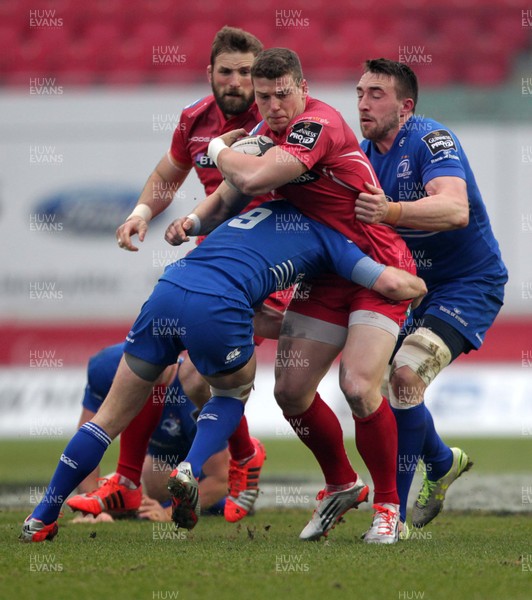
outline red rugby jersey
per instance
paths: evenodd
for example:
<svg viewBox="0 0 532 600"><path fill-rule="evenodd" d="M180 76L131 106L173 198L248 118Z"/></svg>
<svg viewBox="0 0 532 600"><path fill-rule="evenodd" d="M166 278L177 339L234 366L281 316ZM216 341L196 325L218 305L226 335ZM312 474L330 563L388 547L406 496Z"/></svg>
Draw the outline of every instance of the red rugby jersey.
<svg viewBox="0 0 532 600"><path fill-rule="evenodd" d="M355 134L337 110L323 102L307 96L304 112L294 118L283 134L277 135L264 122L256 133L267 135L285 151L291 154L307 166L309 170L296 179L275 190L275 196L285 198L295 205L302 213L341 232L356 243L365 252L381 263L408 269L413 263L407 245L392 227L382 224L369 225L357 221L355 213L355 201L359 193L366 190L364 181L380 187L377 177L368 159L361 149Z"/></svg>
<svg viewBox="0 0 532 600"><path fill-rule="evenodd" d="M169 153L171 159L188 167L194 167L199 178L205 189L207 195L215 191L222 181L222 176L214 163L207 155L208 144L212 139L232 130L242 128L249 132L261 119L255 102L245 113L226 119L216 102L213 95L209 95L184 108L174 133ZM255 204L259 204L265 200L264 197Z"/></svg>
<svg viewBox="0 0 532 600"><path fill-rule="evenodd" d="M257 125L261 118L255 102L245 113L226 118L217 104L212 94L194 102L183 109L178 123L174 132L171 145L168 154L170 159L188 167L194 167L207 195L215 191L222 181L223 177L213 161L208 157L207 152L209 143L212 139L232 130L242 128L249 132ZM245 210L252 209L267 200L271 199L271 195L253 198ZM201 243L205 236L197 236L196 244Z"/></svg>

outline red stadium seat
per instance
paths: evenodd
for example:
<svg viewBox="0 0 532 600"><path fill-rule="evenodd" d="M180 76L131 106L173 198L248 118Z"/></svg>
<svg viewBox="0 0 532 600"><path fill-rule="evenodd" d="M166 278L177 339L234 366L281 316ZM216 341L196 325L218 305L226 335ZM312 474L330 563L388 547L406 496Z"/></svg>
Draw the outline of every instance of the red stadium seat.
<svg viewBox="0 0 532 600"><path fill-rule="evenodd" d="M424 12L428 9L434 10L435 6L433 0L398 0L396 6L400 11L402 13L417 13L419 14Z"/></svg>
<svg viewBox="0 0 532 600"><path fill-rule="evenodd" d="M427 36L427 17L420 15L405 15L400 13L396 15L390 15L385 23L385 27L378 27L381 34L392 39L397 43L398 47L413 47L411 46L424 47L427 52L430 44L430 36Z"/></svg>
<svg viewBox="0 0 532 600"><path fill-rule="evenodd" d="M476 40L484 34L481 28L480 19L476 16L468 14L454 15L440 19L436 22L439 34L445 38L452 41L458 46L462 43L468 45L468 49L475 44ZM455 41L459 41L458 45Z"/></svg>
<svg viewBox="0 0 532 600"><path fill-rule="evenodd" d="M502 84L508 76L509 73L507 56L502 55L492 48L486 48L477 53L467 61L463 65L460 70L461 82L468 85L491 86Z"/></svg>
<svg viewBox="0 0 532 600"><path fill-rule="evenodd" d="M4 22L0 22L0 63L3 69L6 62L7 54L14 51L22 42L22 36L20 30Z"/></svg>
<svg viewBox="0 0 532 600"><path fill-rule="evenodd" d="M436 55L435 55L431 64L421 68L411 65L417 76L419 81L419 84L422 89L426 87L441 87L454 83L456 78L456 74L453 63L448 61L442 60Z"/></svg>
<svg viewBox="0 0 532 600"><path fill-rule="evenodd" d="M176 17L176 25L179 25L180 20L179 15L182 12L187 12L187 20L190 23L202 24L206 27L213 27L215 31L226 25L233 25L232 20L233 12L231 3L221 0L197 0L189 3L179 11ZM210 46L211 38L208 42Z"/></svg>
<svg viewBox="0 0 532 600"><path fill-rule="evenodd" d="M9 27L16 31L28 31L30 24L30 10L35 10L35 2L27 6L24 5L24 0L20 0L20 2L13 2L6 0L0 2L0 23L4 26Z"/></svg>
<svg viewBox="0 0 532 600"><path fill-rule="evenodd" d="M102 82L108 84L139 85L148 79L150 70L153 65L153 50L138 42L138 40L132 38L117 44L113 51L112 61L107 61L107 63L102 65Z"/></svg>
<svg viewBox="0 0 532 600"><path fill-rule="evenodd" d="M97 44L103 51L115 46L117 44L123 39L123 31L120 24L110 21L105 22L99 22L89 23L84 33L84 37L92 43Z"/></svg>
<svg viewBox="0 0 532 600"><path fill-rule="evenodd" d="M274 20L268 21L250 20L248 14L244 14L237 18L236 18L231 21L231 25L245 30L257 37L262 42L265 47L270 47L277 46L276 37L277 33L273 24Z"/></svg>
<svg viewBox="0 0 532 600"><path fill-rule="evenodd" d="M211 44L216 32L220 29L219 24L198 22L191 25L179 33L176 42L186 56L186 69L197 69L198 73L197 79L200 81L205 81L205 70L210 61Z"/></svg>
<svg viewBox="0 0 532 600"><path fill-rule="evenodd" d="M521 23L521 14L507 14L507 12L500 12L489 17L486 21L485 31L490 32L494 39L498 40L501 46L505 46L514 50L518 50L532 47L532 27L523 27ZM532 13L530 17L532 20Z"/></svg>
<svg viewBox="0 0 532 600"><path fill-rule="evenodd" d="M72 41L71 32L69 28L63 26L55 28L48 27L36 30L29 39L30 43L36 46L44 49L46 56L46 62L55 69L59 65L65 60L65 53L67 49Z"/></svg>
<svg viewBox="0 0 532 600"><path fill-rule="evenodd" d="M86 85L98 83L101 72L101 63L102 59L100 47L91 40L81 39L73 42L65 49L64 61L56 69L57 78L60 83L66 85Z"/></svg>
<svg viewBox="0 0 532 600"><path fill-rule="evenodd" d="M33 77L44 77L49 76L52 70L51 66L50 54L42 42L30 40L15 48L13 55L14 56L13 71L17 71L31 73Z"/></svg>
<svg viewBox="0 0 532 600"><path fill-rule="evenodd" d="M81 21L87 25L111 23L122 28L131 18L131 14L134 9L134 5L127 0L93 0L90 2L81 3L73 0L73 5L69 10L69 16L71 19Z"/></svg>
<svg viewBox="0 0 532 600"><path fill-rule="evenodd" d="M328 31L324 37L322 58L325 65L342 67L346 72L348 78L358 77L362 71L363 63L367 59L376 57L373 48L377 32L375 26L374 20L368 17L344 20L337 28Z"/></svg>
<svg viewBox="0 0 532 600"><path fill-rule="evenodd" d="M238 0L228 3L223 0L197 0L184 7L173 0L151 0L141 5L125 0L95 0L81 4L78 0L42 0L36 4L34 0L0 1L0 68L3 83L21 83L28 73L40 76L56 73L58 77L83 85L95 81L105 81L114 85L147 81L172 84L177 81L204 81L213 35L225 24L242 27L258 36L266 47L287 46L300 53L305 73L309 79L323 78L330 81L351 80L360 73L363 59L382 56L398 60L401 56L415 68L423 84L434 86L460 81L478 85L493 85L505 81L516 54L532 47L532 27L522 26L521 13L530 10L519 0L451 0L446 4L436 6L428 0L384 0L379 6L370 0L309 0L284 7L276 0L264 0L260 3ZM164 53L165 45L169 53L186 57L181 64L154 64L154 52ZM59 26L30 26L30 11L41 18L45 15L61 22ZM428 65L418 61L423 56L432 58ZM293 19L292 23L280 24L279 19ZM461 60L466 47L469 61Z"/></svg>
<svg viewBox="0 0 532 600"><path fill-rule="evenodd" d="M147 45L154 45L169 44L175 41L173 31L171 25L157 20L153 20L139 23L131 30L130 34L139 43Z"/></svg>

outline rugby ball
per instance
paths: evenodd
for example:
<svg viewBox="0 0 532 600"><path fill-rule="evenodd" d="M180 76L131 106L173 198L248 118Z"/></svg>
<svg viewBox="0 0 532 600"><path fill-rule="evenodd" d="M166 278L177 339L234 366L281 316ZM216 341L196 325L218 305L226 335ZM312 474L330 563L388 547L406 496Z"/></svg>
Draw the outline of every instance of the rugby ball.
<svg viewBox="0 0 532 600"><path fill-rule="evenodd" d="M231 149L244 154L256 156L260 156L264 155L266 151L275 145L273 141L268 137L264 135L252 135L240 139L231 145Z"/></svg>

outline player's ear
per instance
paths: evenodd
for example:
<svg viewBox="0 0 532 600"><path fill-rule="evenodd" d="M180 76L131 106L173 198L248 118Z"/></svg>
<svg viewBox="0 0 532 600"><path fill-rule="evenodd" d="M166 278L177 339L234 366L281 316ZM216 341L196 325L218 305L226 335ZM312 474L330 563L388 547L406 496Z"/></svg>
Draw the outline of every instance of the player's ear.
<svg viewBox="0 0 532 600"><path fill-rule="evenodd" d="M402 112L403 114L407 114L414 111L414 100L411 98L405 98L402 102Z"/></svg>
<svg viewBox="0 0 532 600"><path fill-rule="evenodd" d="M304 97L306 97L308 94L308 84L306 79L303 79L301 83L301 90Z"/></svg>
<svg viewBox="0 0 532 600"><path fill-rule="evenodd" d="M212 83L212 74L213 68L212 70L212 65L209 64L206 69L207 75L207 76L209 83Z"/></svg>

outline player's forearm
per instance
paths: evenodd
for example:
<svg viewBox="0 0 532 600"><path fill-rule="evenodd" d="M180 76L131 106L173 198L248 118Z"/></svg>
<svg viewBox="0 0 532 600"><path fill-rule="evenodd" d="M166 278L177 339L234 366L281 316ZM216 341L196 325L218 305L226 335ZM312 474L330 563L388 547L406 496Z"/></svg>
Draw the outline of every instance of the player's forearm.
<svg viewBox="0 0 532 600"><path fill-rule="evenodd" d="M159 162L154 170L150 175L143 189L137 202L136 208L140 206L147 208L140 209L144 212L139 216L147 215L147 222L161 213L171 204L176 193L186 178L190 169L183 165L175 164L167 153Z"/></svg>
<svg viewBox="0 0 532 600"><path fill-rule="evenodd" d="M469 217L468 210L468 204L463 202L463 198L448 194L440 194L424 197L412 202L401 202L401 214L396 224L399 227L404 227L426 231L444 231L457 229L467 226Z"/></svg>
<svg viewBox="0 0 532 600"><path fill-rule="evenodd" d="M304 173L307 169L300 161L287 152L279 148L273 148L260 157L246 155L227 149L220 152L217 157L217 164L224 177L236 188L248 196L256 196L265 194L291 181Z"/></svg>
<svg viewBox="0 0 532 600"><path fill-rule="evenodd" d="M192 214L196 215L198 227L194 230L193 235L205 235L209 233L228 218L237 214L248 204L251 198L231 189L227 184L223 183L212 193L208 196L193 209Z"/></svg>
<svg viewBox="0 0 532 600"><path fill-rule="evenodd" d="M275 188L274 178L263 168L263 162L260 157L244 155L230 150L221 152L218 158L218 167L225 179L229 181L232 185L243 193L250 196L262 195L269 192Z"/></svg>
<svg viewBox="0 0 532 600"><path fill-rule="evenodd" d="M186 177L186 173L182 173L182 176L173 178L166 177L165 173L156 168L149 177L140 195L137 205L145 205L151 210L151 218L155 217L167 209L172 202L176 193Z"/></svg>

